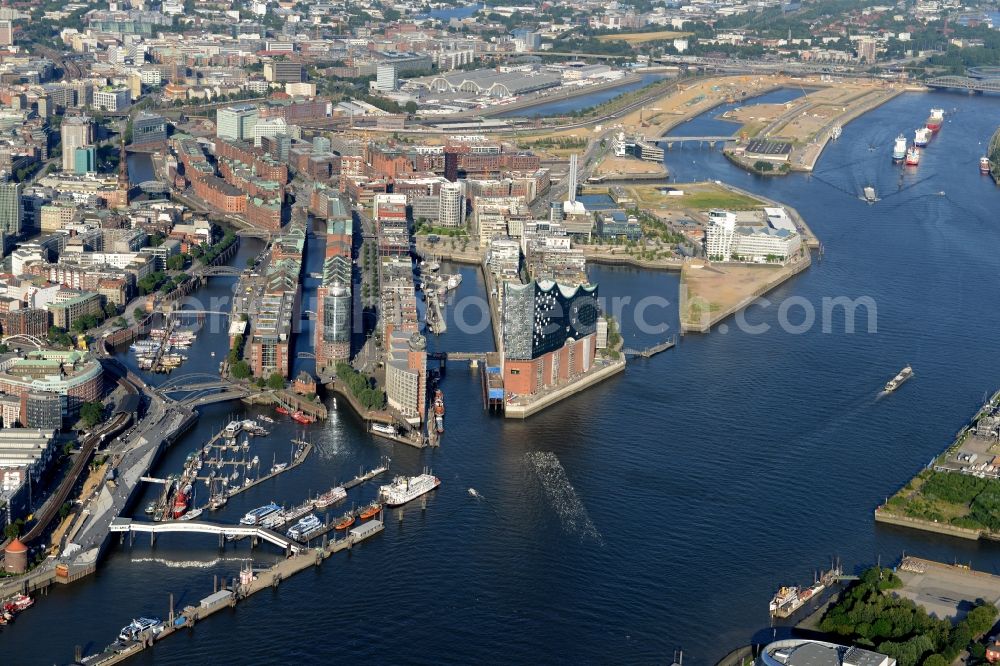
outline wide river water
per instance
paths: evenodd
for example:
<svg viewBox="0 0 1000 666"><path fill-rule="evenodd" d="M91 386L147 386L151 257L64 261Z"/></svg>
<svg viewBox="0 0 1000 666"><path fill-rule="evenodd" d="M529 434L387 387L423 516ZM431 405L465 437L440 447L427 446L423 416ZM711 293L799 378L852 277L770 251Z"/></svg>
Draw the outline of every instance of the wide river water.
<svg viewBox="0 0 1000 666"><path fill-rule="evenodd" d="M391 454L395 472L413 474L428 466L443 480L425 508L407 507L401 523L393 513L383 534L158 645L134 664L272 663L667 663L678 646L689 664L710 664L736 646L769 637L767 604L778 585L806 582L835 555L851 570L911 553L1000 573L1000 544L970 542L874 524L872 509L944 448L988 392L1000 386L1000 357L995 348L1000 312L991 304L1000 285L1000 191L977 171L977 161L1000 116L1000 98L909 93L851 123L823 155L813 176L760 179L732 167L717 151L677 145L666 157L675 180L720 179L795 206L826 246L822 260L769 295L770 307L753 307L745 320L771 329L756 335L729 321L707 335L685 337L675 350L631 363L625 373L522 423L488 416L482 410L478 375L462 363L450 363L444 381L447 430L441 448L420 451L373 439L347 409L337 409L330 420L306 429L318 448L304 465L236 498L212 520L235 521L248 509L271 500L292 504ZM91 652L109 643L132 616L166 615L169 592L181 607L211 594L213 574L234 576L245 557L262 566L280 555L272 548L237 544L218 551L214 537L163 535L154 547L139 537L132 547L114 545L96 575L74 585L56 587L0 635L5 664L47 664L70 661L76 644ZM594 266L590 272L602 295L677 299L677 274ZM947 109L947 121L915 170L890 164L892 139L921 125L933 105ZM204 409L200 423L165 455L155 474L170 474L240 406L233 404ZM872 332L862 309L850 334L840 313L822 325L822 300L869 298L877 312ZM224 334L203 335L192 350L192 362L177 372L210 371L225 352ZM266 462L287 456L294 423L284 420L253 449ZM464 336L455 327L431 344L447 351L492 349L489 330ZM664 333L641 333L627 307L622 318L626 344L636 346L663 338ZM882 383L909 362L917 375L892 396L877 398ZM482 295L484 285L477 271L464 267L459 296ZM646 310L646 321L661 319L676 329L676 311L655 306ZM803 331L781 330L782 318L798 325L811 306L817 321ZM375 495L377 482L352 491L347 503L364 503ZM709 114L682 127L695 135L716 123ZM232 280L217 279L203 296L226 296ZM883 199L871 206L858 198L870 183ZM247 242L235 262L241 266L257 248ZM311 243L309 270L316 270L320 242Z"/></svg>

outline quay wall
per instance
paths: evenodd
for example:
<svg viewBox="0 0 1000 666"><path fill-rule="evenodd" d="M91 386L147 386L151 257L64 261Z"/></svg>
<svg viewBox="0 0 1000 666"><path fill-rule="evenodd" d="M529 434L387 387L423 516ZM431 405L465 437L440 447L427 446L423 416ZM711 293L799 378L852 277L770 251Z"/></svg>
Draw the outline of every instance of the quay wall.
<svg viewBox="0 0 1000 666"><path fill-rule="evenodd" d="M939 534L972 540L977 540L983 537L982 531L978 530L925 520L904 516L894 515L883 510L875 509L875 521L882 523L922 530Z"/></svg>
<svg viewBox="0 0 1000 666"><path fill-rule="evenodd" d="M626 364L624 360L620 360L606 367L593 371L569 384L545 394L525 405L515 404L506 405L504 414L506 418L526 418L534 414L621 372L625 369Z"/></svg>
<svg viewBox="0 0 1000 666"><path fill-rule="evenodd" d="M890 101L896 97L908 91L907 89L895 89L888 92L884 95L858 107L844 114L835 120L842 128L852 121ZM827 130L821 140L821 144L809 161L799 166L792 165L791 171L813 171L817 162L831 139L830 131Z"/></svg>
<svg viewBox="0 0 1000 666"><path fill-rule="evenodd" d="M639 75L629 75L616 80L572 89L558 93L548 94L526 100L514 102L510 104L493 106L487 109L474 109L464 113L468 116L487 117L509 113L513 111L528 111L535 107L544 106L556 102L574 98L625 86L642 80Z"/></svg>

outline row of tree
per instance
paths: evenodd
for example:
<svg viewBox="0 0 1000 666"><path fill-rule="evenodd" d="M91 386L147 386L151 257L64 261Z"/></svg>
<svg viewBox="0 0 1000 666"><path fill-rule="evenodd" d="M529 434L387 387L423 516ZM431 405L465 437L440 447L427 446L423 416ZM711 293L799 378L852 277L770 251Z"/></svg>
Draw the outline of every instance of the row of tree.
<svg viewBox="0 0 1000 666"><path fill-rule="evenodd" d="M336 372L338 379L346 385L354 397L366 408L370 410L381 409L385 403L385 394L382 390L375 388L371 379L355 370L352 366L345 362L338 362L336 366Z"/></svg>
<svg viewBox="0 0 1000 666"><path fill-rule="evenodd" d="M888 568L872 567L864 572L852 586L843 592L838 600L826 611L820 625L820 630L846 638L859 645L872 648L897 660L898 666L947 666L977 638L983 635L993 626L998 614L996 607L980 599L962 620L953 625L948 619L940 619L930 616L923 607L906 598L886 593L886 591L902 587L902 581Z"/></svg>

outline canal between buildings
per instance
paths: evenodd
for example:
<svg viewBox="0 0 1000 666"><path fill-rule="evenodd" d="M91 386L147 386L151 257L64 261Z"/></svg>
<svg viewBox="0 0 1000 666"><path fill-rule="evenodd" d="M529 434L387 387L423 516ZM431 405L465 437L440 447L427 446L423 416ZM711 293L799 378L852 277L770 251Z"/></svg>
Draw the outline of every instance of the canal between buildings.
<svg viewBox="0 0 1000 666"><path fill-rule="evenodd" d="M136 664L389 662L426 663L663 663L681 646L691 664L710 664L737 645L769 639L767 604L778 585L806 582L836 555L850 571L906 552L1000 573L1000 544L969 542L874 524L872 510L946 446L986 393L1000 386L1000 362L993 346L1000 315L992 305L1000 269L1000 193L976 168L1000 110L998 98L908 93L845 127L842 139L828 148L813 174L763 180L734 168L717 151L677 146L665 156L674 180L719 179L788 203L799 210L826 247L823 259L767 296L770 307L752 306L745 321L768 332L749 333L732 318L706 336L686 336L674 350L630 364L626 372L523 423L487 416L482 409L479 376L463 363L449 363L442 384L447 400L446 432L440 449L417 450L375 439L343 405L327 421L304 429L317 448L305 464L241 495L210 519L234 523L247 509L272 501L294 504L390 454L395 473L415 474L428 467L443 480L424 511L409 506L401 523L391 514L384 534L196 626L134 659ZM246 557L261 567L280 555L270 546L252 550L242 542L219 551L214 537L163 535L153 548L140 537L132 547L113 546L97 575L71 586L58 586L0 636L8 663L41 665L71 659L74 645L103 648L132 617L167 614L168 593L183 607L211 593L213 575L235 576ZM648 345L677 330L677 274L593 265L589 271L603 298L630 297L621 317L626 346ZM448 310L449 332L428 342L432 349L481 351L493 348L489 328L465 333L451 319L463 297L486 297L477 269L444 265L443 272L461 271L464 279ZM948 119L914 171L889 164L893 137L921 125L931 106L946 108ZM171 474L231 416L255 413L233 403L204 409L199 424L166 454L153 474ZM181 372L214 371L226 348L224 325L217 334L200 337ZM263 461L287 459L290 439L302 428L276 414L279 423L252 447ZM862 308L849 334L841 310L822 325L823 298L870 298L877 311L873 332ZM909 362L916 377L892 396L877 398L882 383ZM216 277L197 297L226 296L234 281ZM372 500L378 482L351 491L346 506ZM310 239L307 271L316 271L323 244ZM858 199L867 184L876 186L883 200L871 206ZM645 299L646 331L635 324L635 305ZM233 264L241 266L257 249L247 240ZM780 323L799 325L811 307L817 321L796 331ZM149 492L134 507L140 519ZM718 110L688 124L708 123Z"/></svg>

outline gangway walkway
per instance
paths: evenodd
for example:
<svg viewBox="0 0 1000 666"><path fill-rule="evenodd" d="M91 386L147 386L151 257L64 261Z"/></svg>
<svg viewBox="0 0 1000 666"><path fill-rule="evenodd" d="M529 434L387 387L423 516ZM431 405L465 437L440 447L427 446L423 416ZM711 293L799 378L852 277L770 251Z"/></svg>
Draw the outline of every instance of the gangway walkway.
<svg viewBox="0 0 1000 666"><path fill-rule="evenodd" d="M109 531L113 533L150 533L153 539L157 534L174 532L215 534L221 536L244 537L251 536L267 541L279 547L297 554L302 550L302 546L296 542L272 530L258 526L222 524L196 520L184 521L180 520L159 522L135 521L125 518L116 518L110 524Z"/></svg>

